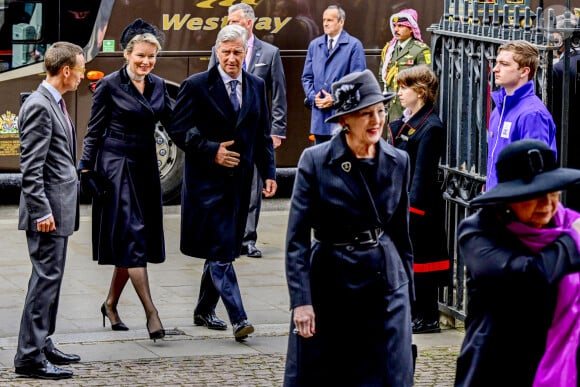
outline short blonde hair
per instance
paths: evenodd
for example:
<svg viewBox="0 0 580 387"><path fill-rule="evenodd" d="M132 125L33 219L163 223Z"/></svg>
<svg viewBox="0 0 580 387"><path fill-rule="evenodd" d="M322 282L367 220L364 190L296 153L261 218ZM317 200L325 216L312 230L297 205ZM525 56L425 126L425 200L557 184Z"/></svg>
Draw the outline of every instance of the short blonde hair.
<svg viewBox="0 0 580 387"><path fill-rule="evenodd" d="M157 37L151 33L144 33L142 34L138 34L131 38L124 50L125 57L133 51L134 47L137 43L149 43L153 45L157 48L157 53L162 49L161 44Z"/></svg>

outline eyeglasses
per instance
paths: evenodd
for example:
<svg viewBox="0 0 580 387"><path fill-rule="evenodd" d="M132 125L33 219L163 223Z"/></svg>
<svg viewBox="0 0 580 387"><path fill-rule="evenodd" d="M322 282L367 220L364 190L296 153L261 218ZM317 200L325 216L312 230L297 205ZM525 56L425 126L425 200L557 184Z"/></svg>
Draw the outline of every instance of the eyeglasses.
<svg viewBox="0 0 580 387"><path fill-rule="evenodd" d="M83 74L85 74L86 70L86 68L82 67L73 67L75 66L69 68L73 69L71 70L76 70L82 73Z"/></svg>

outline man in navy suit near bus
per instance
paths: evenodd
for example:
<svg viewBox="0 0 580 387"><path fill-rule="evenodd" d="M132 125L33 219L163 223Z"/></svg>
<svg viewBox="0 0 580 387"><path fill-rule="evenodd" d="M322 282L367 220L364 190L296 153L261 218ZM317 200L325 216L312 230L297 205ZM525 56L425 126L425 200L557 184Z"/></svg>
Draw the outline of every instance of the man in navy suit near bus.
<svg viewBox="0 0 580 387"><path fill-rule="evenodd" d="M267 198L273 196L277 188L273 146L270 134L270 116L266 96L264 81L242 69L247 47L247 31L238 25L228 25L218 32L215 48L219 63L204 72L192 75L182 83L175 104L173 122L168 129L171 137L179 147L185 151L185 161L182 200L181 235L181 251L187 255L205 259L198 302L194 310L194 324L203 325L210 329L224 330L227 324L216 316L215 309L220 297L224 303L231 323L236 341L243 341L255 328L248 322L232 261L240 255L249 204L254 164L265 181L265 186L262 192Z"/></svg>
<svg viewBox="0 0 580 387"><path fill-rule="evenodd" d="M285 76L279 49L274 46L259 39L253 34L253 27L256 18L253 7L245 3L232 4L228 9L228 25L241 25L248 33L248 48L243 65L244 69L250 73L259 77L265 81L267 94L271 102L271 135L274 148L278 148L286 135L287 113L286 85ZM256 247L258 222L261 205L263 182L255 166L252 183L250 203L241 253L253 258L262 258L262 252ZM216 64L215 50L213 50L208 69Z"/></svg>

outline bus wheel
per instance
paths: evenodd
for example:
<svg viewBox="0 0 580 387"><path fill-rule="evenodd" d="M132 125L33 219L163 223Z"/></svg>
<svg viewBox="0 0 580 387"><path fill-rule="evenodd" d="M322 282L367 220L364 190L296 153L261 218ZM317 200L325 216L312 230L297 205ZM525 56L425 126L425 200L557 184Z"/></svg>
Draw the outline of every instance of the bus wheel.
<svg viewBox="0 0 580 387"><path fill-rule="evenodd" d="M161 184L164 204L172 204L179 203L182 181L184 162L184 152L176 146L170 138L161 123L157 123L155 131L155 136L158 166L160 174Z"/></svg>

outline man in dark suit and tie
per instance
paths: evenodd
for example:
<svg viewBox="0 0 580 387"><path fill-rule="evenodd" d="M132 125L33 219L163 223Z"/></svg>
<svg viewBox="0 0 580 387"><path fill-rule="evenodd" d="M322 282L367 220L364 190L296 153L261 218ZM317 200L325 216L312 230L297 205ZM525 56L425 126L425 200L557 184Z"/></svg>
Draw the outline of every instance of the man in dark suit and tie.
<svg viewBox="0 0 580 387"><path fill-rule="evenodd" d="M250 73L259 77L265 81L267 93L270 102L271 112L271 133L274 149L278 148L286 135L287 113L286 86L285 76L279 49L274 46L259 39L253 34L253 26L256 18L253 7L245 3L232 4L228 9L228 25L241 25L248 33L248 47L244 62L244 69ZM261 204L263 182L255 166L252 183L250 203L241 253L254 258L261 258L262 252L256 247L257 235L257 229ZM215 49L213 49L208 69L214 66L216 62Z"/></svg>
<svg viewBox="0 0 580 387"><path fill-rule="evenodd" d="M247 47L247 32L241 26L227 25L218 34L215 47L218 63L207 71L190 76L181 85L175 105L172 125L168 129L171 137L179 147L185 151L185 161L182 197L181 238L180 248L184 254L205 259L198 302L194 312L194 324L220 330L227 329L226 324L215 315L215 308L220 296L224 303L237 341L243 341L255 328L248 322L233 266L233 262L240 254L248 210L254 163L266 183L262 193L267 197L273 196L277 188L273 146L270 134L270 117L264 81L242 69Z"/></svg>
<svg viewBox="0 0 580 387"><path fill-rule="evenodd" d="M47 75L45 80L25 101L20 109L19 120L22 182L19 212L19 229L25 230L30 258L32 263L32 270L20 326L17 351L14 362L16 373L23 376L45 379L62 379L72 377L73 372L56 366L81 361L78 355L64 353L56 348L50 337L55 331L60 291L65 265L68 237L78 229L79 213L79 198L76 162L76 139L74 126L68 114L62 97L66 92L76 90L84 76L85 68L84 54L80 46L67 42L56 42L46 51L44 61Z"/></svg>

